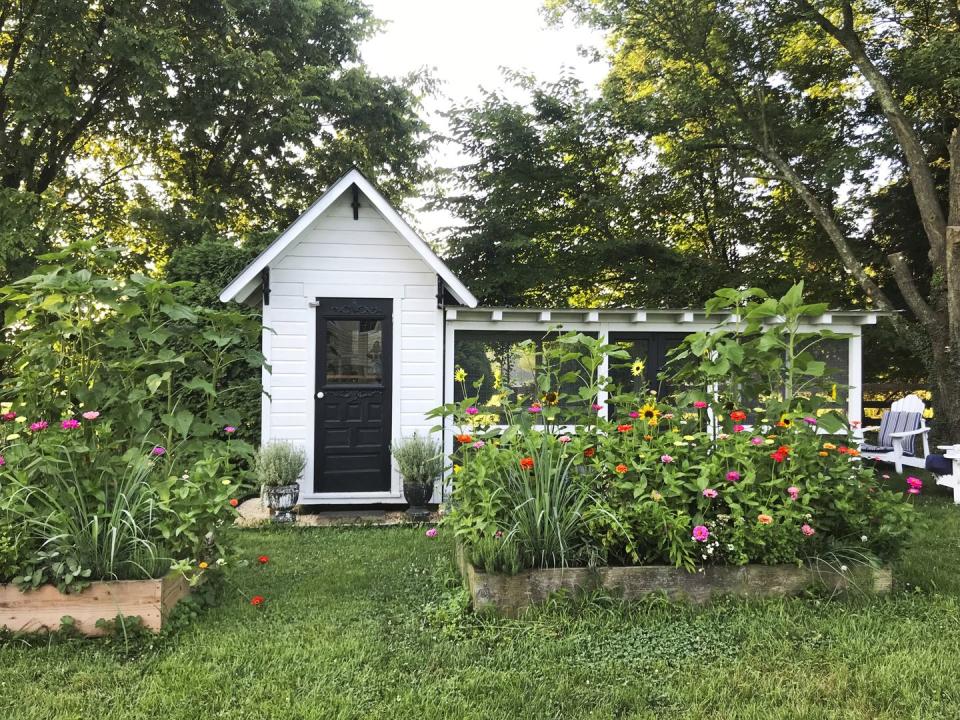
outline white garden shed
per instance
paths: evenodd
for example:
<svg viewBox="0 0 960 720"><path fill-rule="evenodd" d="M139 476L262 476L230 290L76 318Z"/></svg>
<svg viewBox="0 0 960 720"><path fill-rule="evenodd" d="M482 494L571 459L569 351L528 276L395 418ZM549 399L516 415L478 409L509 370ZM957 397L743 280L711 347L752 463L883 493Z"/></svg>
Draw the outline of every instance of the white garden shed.
<svg viewBox="0 0 960 720"><path fill-rule="evenodd" d="M647 360L647 379L653 383L667 351L688 333L715 327L717 321L691 309L619 309L601 310L481 308L465 284L457 278L363 174L354 169L345 174L222 291L221 300L263 305L262 349L269 367L263 371L262 441L287 439L306 446L308 459L300 494L302 504L349 505L403 504L401 481L390 462L390 440L428 431L435 422L424 417L428 410L458 397L452 369L483 363L519 388L532 379L519 347L524 339L539 341L554 327L581 331L626 344ZM877 322L874 312L828 312L815 321L849 337L833 343L828 360L841 386L846 385L848 411L852 420L861 418L861 326ZM448 451L452 446L450 432L443 438Z"/></svg>

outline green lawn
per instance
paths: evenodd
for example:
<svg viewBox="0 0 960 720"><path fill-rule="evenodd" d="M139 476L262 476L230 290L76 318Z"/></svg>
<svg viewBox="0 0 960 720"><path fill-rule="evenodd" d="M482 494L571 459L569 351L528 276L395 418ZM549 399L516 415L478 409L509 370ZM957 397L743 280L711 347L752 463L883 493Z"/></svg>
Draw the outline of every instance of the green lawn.
<svg viewBox="0 0 960 720"><path fill-rule="evenodd" d="M458 611L458 593L451 586L451 544L442 536L433 540L412 528L254 530L241 533L241 550L251 564L230 570L231 589L225 600L160 645L131 654L104 642L71 641L27 647L15 640L0 648L0 718L147 718L154 720L229 718L685 718L960 718L960 508L927 498L922 505L928 523L897 570L900 591L884 600L838 602L803 599L748 604L727 602L699 610L652 602L625 609L602 599L578 609L559 605L525 621L481 622ZM266 596L266 604L258 610L239 594ZM271 557L265 566L255 564L260 553Z"/></svg>

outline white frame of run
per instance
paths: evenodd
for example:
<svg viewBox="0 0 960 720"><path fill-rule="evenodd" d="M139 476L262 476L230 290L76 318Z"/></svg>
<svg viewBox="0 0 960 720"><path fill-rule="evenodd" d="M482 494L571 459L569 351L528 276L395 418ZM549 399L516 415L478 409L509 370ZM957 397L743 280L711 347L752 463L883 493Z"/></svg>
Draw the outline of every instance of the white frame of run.
<svg viewBox="0 0 960 720"><path fill-rule="evenodd" d="M497 308L480 307L471 308L457 306L444 308L444 402L452 402L454 395L454 364L456 335L457 331L512 331L546 333L552 330L590 332L606 342L611 334L636 332L667 333L708 331L722 324L734 324L737 319L732 316L724 318L714 315L709 317L702 311L686 309L624 309L600 310ZM862 326L876 324L879 313L860 311L832 311L812 319L800 328L804 331L813 331L827 327L836 333L848 335L848 386L847 409L849 420L862 421ZM455 430L449 417L443 427L443 446L448 455L453 452L453 437ZM604 406L600 416L606 417L607 405L605 394L601 393L597 401ZM608 365L604 361L599 371L601 375L608 375Z"/></svg>
<svg viewBox="0 0 960 720"><path fill-rule="evenodd" d="M921 398L913 393L891 403L890 411L915 412L920 414L920 427L907 431L892 433L891 437L893 450L888 452L876 452L862 451L862 458L876 460L893 464L897 473L902 473L904 465L920 468L925 467L926 456L930 454L929 445L929 435L930 429L926 424L923 414L927 408ZM920 435L914 442L914 450L913 455L906 455L904 449L904 442L908 437ZM879 426L863 427L859 434L861 438L865 432L879 432ZM923 450L922 456L917 450L918 446L922 446Z"/></svg>
<svg viewBox="0 0 960 720"><path fill-rule="evenodd" d="M938 446L938 449L943 450L946 458L951 461L952 471L950 475L936 475L936 484L951 489L953 493L953 500L955 504L960 505L960 444L955 445L943 446Z"/></svg>

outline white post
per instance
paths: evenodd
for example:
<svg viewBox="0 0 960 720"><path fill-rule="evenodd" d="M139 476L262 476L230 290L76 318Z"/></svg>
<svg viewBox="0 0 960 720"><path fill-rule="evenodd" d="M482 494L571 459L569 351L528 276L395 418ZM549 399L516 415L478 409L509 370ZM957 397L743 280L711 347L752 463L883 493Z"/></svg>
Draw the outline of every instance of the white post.
<svg viewBox="0 0 960 720"><path fill-rule="evenodd" d="M848 354L848 418L852 421L863 421L862 412L862 329L858 326L849 339Z"/></svg>
<svg viewBox="0 0 960 720"><path fill-rule="evenodd" d="M599 390L597 398L597 403L603 407L599 414L604 419L608 418L608 414L609 410L607 406L608 394L607 390ZM605 353L597 372L602 377L609 377L609 358ZM603 324L598 331L598 339L604 344L609 344L609 327Z"/></svg>

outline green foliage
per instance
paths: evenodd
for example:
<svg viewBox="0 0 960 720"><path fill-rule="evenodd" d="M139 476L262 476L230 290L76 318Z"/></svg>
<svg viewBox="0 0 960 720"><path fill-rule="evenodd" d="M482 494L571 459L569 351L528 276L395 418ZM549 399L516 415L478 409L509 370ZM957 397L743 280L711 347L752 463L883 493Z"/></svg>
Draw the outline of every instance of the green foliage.
<svg viewBox="0 0 960 720"><path fill-rule="evenodd" d="M256 472L258 480L263 486L282 486L296 484L299 480L306 465L306 453L303 447L286 441L273 441L262 446L256 455Z"/></svg>
<svg viewBox="0 0 960 720"><path fill-rule="evenodd" d="M444 462L443 450L439 443L429 438L415 434L410 437L404 438L392 444L391 452L404 483L431 484L440 478L443 472Z"/></svg>
<svg viewBox="0 0 960 720"><path fill-rule="evenodd" d="M620 348L571 332L544 346L537 363L538 397L515 397L500 388L495 404L485 407L474 395L436 409L433 415L448 418L457 426L452 510L446 522L471 555L487 568L515 569L515 556L523 567L561 566L570 563L671 564L692 569L702 564L798 563L855 543L863 554L888 560L897 556L909 532L913 510L904 493L881 488L873 470L863 467L842 408L831 397L824 363L811 357L811 348L834 334L799 331L803 319L824 313L824 306L804 303L800 284L777 301L758 290L720 290L707 310L741 316L731 329L688 336L675 357L676 372L663 378L677 390L677 397L660 399L643 389L624 393L599 373L604 353L642 375L642 358L630 360ZM602 417L603 397L616 408L610 419ZM754 397L755 408L742 403Z"/></svg>

